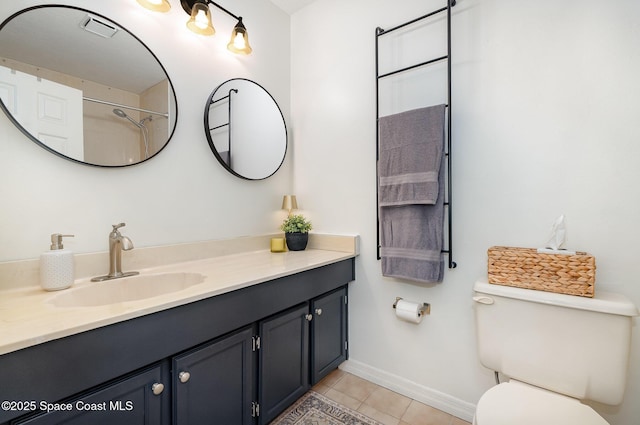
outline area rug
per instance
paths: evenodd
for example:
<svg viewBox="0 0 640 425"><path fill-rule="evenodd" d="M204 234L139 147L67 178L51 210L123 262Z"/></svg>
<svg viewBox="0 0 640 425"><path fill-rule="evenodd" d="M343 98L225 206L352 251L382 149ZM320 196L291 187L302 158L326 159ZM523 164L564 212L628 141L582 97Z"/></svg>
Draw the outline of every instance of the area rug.
<svg viewBox="0 0 640 425"><path fill-rule="evenodd" d="M275 419L270 425L382 425L382 424L360 413L343 406L328 398L314 391L309 391L288 409Z"/></svg>

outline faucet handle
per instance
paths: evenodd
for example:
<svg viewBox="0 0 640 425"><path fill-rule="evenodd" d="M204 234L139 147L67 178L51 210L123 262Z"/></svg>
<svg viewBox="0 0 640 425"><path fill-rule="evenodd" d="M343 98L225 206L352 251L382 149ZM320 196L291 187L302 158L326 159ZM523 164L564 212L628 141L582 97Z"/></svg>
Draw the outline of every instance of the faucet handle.
<svg viewBox="0 0 640 425"><path fill-rule="evenodd" d="M123 227L127 224L125 223L118 223L120 224L116 224L112 225L113 229L114 232L118 230L118 229Z"/></svg>

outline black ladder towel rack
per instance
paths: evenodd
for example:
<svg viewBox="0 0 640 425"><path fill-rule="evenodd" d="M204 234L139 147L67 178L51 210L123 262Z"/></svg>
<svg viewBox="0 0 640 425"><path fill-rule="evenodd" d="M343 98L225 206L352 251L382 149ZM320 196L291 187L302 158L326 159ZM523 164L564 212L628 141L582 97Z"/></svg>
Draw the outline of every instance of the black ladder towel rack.
<svg viewBox="0 0 640 425"><path fill-rule="evenodd" d="M376 161L379 161L379 131L380 109L380 79L428 65L447 61L447 123L446 150L445 154L447 167L446 198L444 204L447 209L447 230L448 236L447 247L442 252L448 254L448 265L450 269L458 266L453 260L452 229L452 184L451 151L452 129L451 62L451 8L456 5L456 0L449 0L446 6L433 11L427 14L411 20L387 30L380 28L376 28L375 41L376 85ZM434 58L416 64L391 71L380 75L379 70L379 37L439 14L446 12L447 22L447 55ZM379 208L377 208L377 259L381 259L380 227L379 218ZM376 190L376 204L379 204L378 194ZM378 170L376 171L377 183L379 180Z"/></svg>

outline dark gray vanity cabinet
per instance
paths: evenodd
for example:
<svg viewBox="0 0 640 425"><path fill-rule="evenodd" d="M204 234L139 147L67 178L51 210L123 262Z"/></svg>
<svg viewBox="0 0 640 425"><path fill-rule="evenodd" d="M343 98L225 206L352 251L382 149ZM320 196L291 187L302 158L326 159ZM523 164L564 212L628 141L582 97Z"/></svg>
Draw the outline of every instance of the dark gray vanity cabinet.
<svg viewBox="0 0 640 425"><path fill-rule="evenodd" d="M170 425L169 419L170 405L170 391L162 382L168 382L168 365L164 362L160 364L98 389L82 397L61 402L51 403L42 401L36 402L39 408L51 411L29 419L13 422L17 425L87 425L111 425L116 424L139 425Z"/></svg>
<svg viewBox="0 0 640 425"><path fill-rule="evenodd" d="M267 424L302 395L309 389L309 305L306 303L297 307L260 322L260 344L259 367L260 373L259 394L260 405L259 424Z"/></svg>
<svg viewBox="0 0 640 425"><path fill-rule="evenodd" d="M236 332L173 358L172 379L174 398L173 425L225 424L248 425L254 422L250 407L254 399L255 366L254 361L254 326Z"/></svg>
<svg viewBox="0 0 640 425"><path fill-rule="evenodd" d="M348 340L347 329L347 288L343 287L326 295L313 299L310 307L313 318L311 322L311 386L317 383L347 359Z"/></svg>
<svg viewBox="0 0 640 425"><path fill-rule="evenodd" d="M347 284L354 280L354 259L351 258L201 300L0 355L0 400L27 401L74 404L71 411L33 414L34 410L0 410L0 425L26 424L35 425L113 425L266 424L346 358L346 300ZM109 411L81 410L86 403L104 406Z"/></svg>

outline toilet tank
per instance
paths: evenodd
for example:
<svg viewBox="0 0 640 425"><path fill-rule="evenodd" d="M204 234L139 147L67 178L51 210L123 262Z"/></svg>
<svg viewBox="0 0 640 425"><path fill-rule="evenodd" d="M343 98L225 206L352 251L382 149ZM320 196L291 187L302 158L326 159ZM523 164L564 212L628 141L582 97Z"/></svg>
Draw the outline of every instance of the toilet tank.
<svg viewBox="0 0 640 425"><path fill-rule="evenodd" d="M599 290L594 298L589 298L476 282L474 298L479 359L485 367L502 373L514 379L583 400L592 400L613 405L622 403L626 383L633 317L638 314L637 308L624 296Z"/></svg>

